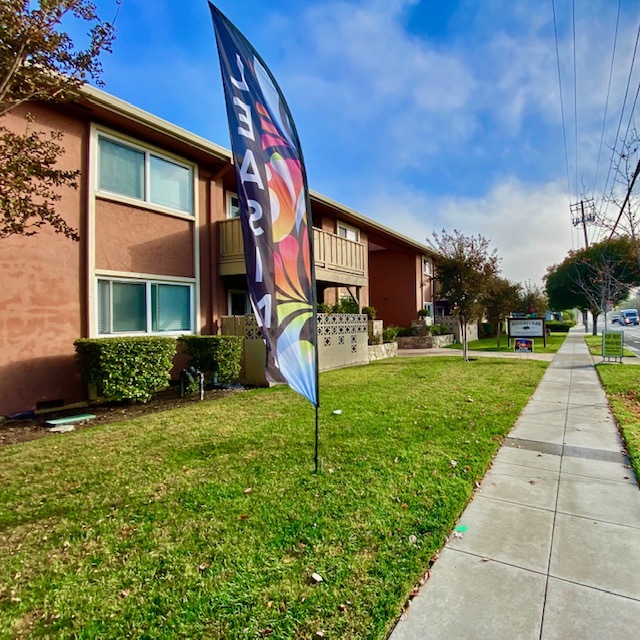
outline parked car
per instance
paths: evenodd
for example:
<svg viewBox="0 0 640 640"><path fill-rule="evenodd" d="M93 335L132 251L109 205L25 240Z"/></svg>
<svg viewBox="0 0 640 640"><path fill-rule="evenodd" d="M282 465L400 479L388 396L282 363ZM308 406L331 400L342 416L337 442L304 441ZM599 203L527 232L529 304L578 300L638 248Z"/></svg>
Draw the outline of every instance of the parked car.
<svg viewBox="0 0 640 640"><path fill-rule="evenodd" d="M621 318L619 314L614 314L611 319L611 323L614 324L621 324Z"/></svg>
<svg viewBox="0 0 640 640"><path fill-rule="evenodd" d="M637 309L626 309L620 311L621 324L628 325L636 325L640 324L640 320Z"/></svg>

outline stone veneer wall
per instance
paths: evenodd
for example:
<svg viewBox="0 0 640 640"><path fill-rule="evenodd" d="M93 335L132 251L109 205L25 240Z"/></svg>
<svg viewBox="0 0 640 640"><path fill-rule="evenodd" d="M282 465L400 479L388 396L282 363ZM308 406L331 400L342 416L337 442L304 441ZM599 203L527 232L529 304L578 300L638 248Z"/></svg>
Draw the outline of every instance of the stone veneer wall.
<svg viewBox="0 0 640 640"><path fill-rule="evenodd" d="M445 335L431 336L417 336L397 337L398 349L426 349L443 347L453 343L454 334L443 334Z"/></svg>
<svg viewBox="0 0 640 640"><path fill-rule="evenodd" d="M368 345L369 362L397 356L398 342L391 342L377 345Z"/></svg>

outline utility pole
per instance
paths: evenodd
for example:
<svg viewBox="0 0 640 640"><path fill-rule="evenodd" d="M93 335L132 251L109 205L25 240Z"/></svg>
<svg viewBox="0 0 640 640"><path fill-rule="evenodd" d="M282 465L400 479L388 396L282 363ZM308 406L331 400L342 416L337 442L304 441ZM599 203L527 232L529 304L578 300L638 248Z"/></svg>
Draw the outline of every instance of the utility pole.
<svg viewBox="0 0 640 640"><path fill-rule="evenodd" d="M595 220L595 213L593 199L589 199L570 204L570 209L572 217L572 223L574 227L582 225L584 236L585 250L589 245L587 231L587 223L593 223ZM585 329L585 333L588 329L588 313L583 310L583 322ZM585 204L587 208L587 212L585 215Z"/></svg>
<svg viewBox="0 0 640 640"><path fill-rule="evenodd" d="M587 224L595 222L594 202L592 198L587 200L581 200L570 205L570 209L572 217L572 223L574 227L582 225L584 236L585 248L588 248Z"/></svg>

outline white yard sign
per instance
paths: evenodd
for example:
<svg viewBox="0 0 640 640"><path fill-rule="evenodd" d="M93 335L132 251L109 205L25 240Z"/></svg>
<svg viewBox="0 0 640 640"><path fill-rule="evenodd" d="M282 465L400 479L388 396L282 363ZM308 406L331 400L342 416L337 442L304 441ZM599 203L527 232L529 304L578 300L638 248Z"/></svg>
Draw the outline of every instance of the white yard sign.
<svg viewBox="0 0 640 640"><path fill-rule="evenodd" d="M545 338L545 320L541 318L508 318L508 334L509 338L532 338L536 337Z"/></svg>

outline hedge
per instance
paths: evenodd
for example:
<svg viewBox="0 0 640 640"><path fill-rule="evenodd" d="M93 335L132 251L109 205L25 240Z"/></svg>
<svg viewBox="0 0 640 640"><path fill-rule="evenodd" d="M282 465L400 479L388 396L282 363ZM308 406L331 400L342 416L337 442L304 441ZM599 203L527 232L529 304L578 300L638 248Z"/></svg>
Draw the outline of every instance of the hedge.
<svg viewBox="0 0 640 640"><path fill-rule="evenodd" d="M238 336L212 336L186 335L179 338L189 358L192 366L216 380L218 384L230 384L240 377L243 342L243 338Z"/></svg>
<svg viewBox="0 0 640 640"><path fill-rule="evenodd" d="M169 385L174 356L176 352L176 339L166 337L140 337L81 339L75 341L76 359L82 379L88 384L96 384L99 395L118 400L128 399L146 402L150 399L153 393Z"/></svg>
<svg viewBox="0 0 640 640"><path fill-rule="evenodd" d="M556 332L561 333L568 332L576 324L572 323L552 321L548 321L550 322L546 322L546 327L551 333Z"/></svg>

